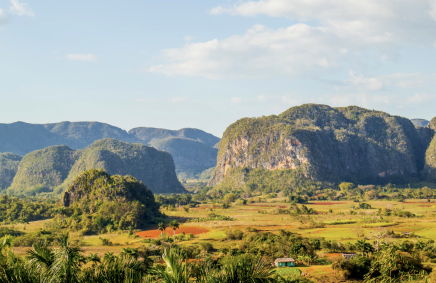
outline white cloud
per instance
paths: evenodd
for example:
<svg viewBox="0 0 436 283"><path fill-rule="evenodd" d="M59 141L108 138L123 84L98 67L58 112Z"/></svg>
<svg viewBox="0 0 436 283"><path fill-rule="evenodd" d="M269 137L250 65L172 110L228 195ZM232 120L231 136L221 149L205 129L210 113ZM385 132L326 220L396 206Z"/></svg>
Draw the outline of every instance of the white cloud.
<svg viewBox="0 0 436 283"><path fill-rule="evenodd" d="M20 16L29 16L34 17L35 15L35 14L32 9L31 9L27 3L21 3L17 0L10 0L12 6L10 8L10 12L16 14Z"/></svg>
<svg viewBox="0 0 436 283"><path fill-rule="evenodd" d="M84 61L88 61L92 62L97 60L97 57L95 55L91 54L67 54L66 57L69 60Z"/></svg>
<svg viewBox="0 0 436 283"><path fill-rule="evenodd" d="M367 78L362 75L358 76L352 71L350 71L349 74L350 75L350 79L345 81L348 83L356 87L371 90L379 90L384 87L383 86L383 81L379 78L374 77L368 78Z"/></svg>
<svg viewBox="0 0 436 283"><path fill-rule="evenodd" d="M200 76L212 79L251 77L264 77L281 75L292 76L309 75L313 77L346 66L351 62L364 66L379 63L390 58L394 58L400 46L406 45L421 46L431 46L435 43L436 25L436 0L399 1L395 0L367 0L363 1L347 0L262 0L258 1L240 1L233 5L216 7L211 10L211 14L227 14L247 16L267 15L273 17L284 17L298 22L285 28L271 29L261 25L255 25L244 34L197 43L187 43L184 47L162 50L163 63L150 67L148 71L170 75Z"/></svg>
<svg viewBox="0 0 436 283"><path fill-rule="evenodd" d="M183 41L190 42L194 40L196 36L187 35L187 37L186 35L183 39L185 40Z"/></svg>
<svg viewBox="0 0 436 283"><path fill-rule="evenodd" d="M163 50L162 54L167 63L150 67L148 71L170 75L200 76L213 79L249 77L263 77L273 76L278 74L293 75L310 72L324 72L337 66L342 54L336 51L343 47L343 40L337 37L329 31L322 28L312 27L305 24L298 24L285 28L273 30L257 25L250 29L242 36L236 35L221 40L215 39L207 42L197 43L188 43L184 47Z"/></svg>
<svg viewBox="0 0 436 283"><path fill-rule="evenodd" d="M436 83L436 73L396 73L376 76L370 77L366 77L363 75L356 75L354 71L350 71L349 74L350 78L344 81L345 85L345 89L362 90L369 91L376 91L388 88L410 89L413 88L423 88L435 85ZM338 86L337 90L344 89Z"/></svg>
<svg viewBox="0 0 436 283"><path fill-rule="evenodd" d="M436 95L432 95L425 93L417 93L412 96L407 97L406 101L409 103L418 104L425 102L427 102L435 99L436 97Z"/></svg>
<svg viewBox="0 0 436 283"><path fill-rule="evenodd" d="M179 103L186 102L190 99L187 97L172 97L168 99L170 102L175 103Z"/></svg>

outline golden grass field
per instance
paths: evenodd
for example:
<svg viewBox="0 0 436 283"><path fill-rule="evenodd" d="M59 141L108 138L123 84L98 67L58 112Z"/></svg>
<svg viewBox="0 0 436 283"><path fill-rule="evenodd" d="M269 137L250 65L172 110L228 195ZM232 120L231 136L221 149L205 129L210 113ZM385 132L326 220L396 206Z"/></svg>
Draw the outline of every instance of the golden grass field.
<svg viewBox="0 0 436 283"><path fill-rule="evenodd" d="M366 201L374 208L370 210L357 210L359 215L349 215L352 206L357 206L353 201L331 201L325 202L319 201L305 205L310 208L314 208L319 214L310 216L315 222L354 221L356 223L326 225L322 228L300 229L307 221L309 216L291 216L287 214L277 214L278 208L287 208L291 205L285 202L283 197L275 199L269 199L265 202L246 205L232 205L229 209L213 208L212 204L203 204L196 208L191 208L188 212L182 211L161 211L171 218L178 219L181 223L187 219L204 217L213 212L217 214L234 217L236 221L216 221L180 224L182 229L177 230L176 235L184 231L186 235L192 227L205 228L191 240L177 243L183 245L194 245L199 242L206 241L210 242L215 249L224 248L236 248L241 241L222 241L226 236L226 229L238 229L244 231L248 226L261 231L277 232L281 229L288 230L306 237L323 237L328 240L334 240L342 242L354 242L360 239L355 232L359 229L366 234L371 234L380 224L375 223L373 227L361 228L367 224L361 223L364 218L373 218L378 208L400 209L421 215L417 218L384 217L381 225L392 225L384 228L397 233L402 232L413 232L420 240L431 239L436 240L436 200L427 201L410 199L403 203L392 201ZM72 239L78 241L82 241L85 254L98 253L100 257L107 252L119 253L123 247L131 247L138 248L148 244L143 242L144 238L137 236L129 237L127 232L117 232L109 234L82 237L75 233L71 233ZM334 274L330 265L313 265L311 266L296 266L300 271L309 273L314 276ZM35 221L24 226L26 232L35 231L42 228L45 221L51 220ZM117 246L102 246L99 237L109 239ZM145 234L149 236L161 234L154 227L150 227ZM15 247L14 251L23 256L28 247ZM11 225L19 230L23 230L23 224ZM174 232L168 227L166 231L170 236ZM281 274L289 271L280 270ZM330 208L333 213L328 213Z"/></svg>

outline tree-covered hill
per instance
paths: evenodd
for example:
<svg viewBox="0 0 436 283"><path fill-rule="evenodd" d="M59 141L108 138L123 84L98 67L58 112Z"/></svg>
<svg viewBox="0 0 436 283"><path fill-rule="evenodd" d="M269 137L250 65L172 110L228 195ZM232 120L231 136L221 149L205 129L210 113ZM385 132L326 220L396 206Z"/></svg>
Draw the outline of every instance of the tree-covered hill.
<svg viewBox="0 0 436 283"><path fill-rule="evenodd" d="M216 162L216 158L218 150L198 141L184 138L173 138L166 138L168 139L156 140L150 145L158 149L170 152L176 165L176 173L184 179L198 179L203 171L215 166Z"/></svg>
<svg viewBox="0 0 436 283"><path fill-rule="evenodd" d="M0 192L8 188L11 184L16 173L18 169L19 164L22 158L22 157L13 153L0 153Z"/></svg>
<svg viewBox="0 0 436 283"><path fill-rule="evenodd" d="M186 192L176 177L174 163L170 154L141 144L132 144L110 139L102 139L81 150L74 150L66 146L54 146L27 154L20 163L18 171L8 192L10 194L16 194L33 195L44 192L52 192L59 193L65 190L74 179L84 171L91 169L102 169L111 174L131 175L144 183L152 190L159 193Z"/></svg>
<svg viewBox="0 0 436 283"><path fill-rule="evenodd" d="M62 184L68 175L78 156L76 151L66 146L52 146L41 150L34 151L24 156L19 165L17 173L8 191L11 194L18 194L33 195L45 192L51 192L56 187Z"/></svg>
<svg viewBox="0 0 436 283"><path fill-rule="evenodd" d="M11 152L23 156L33 151L42 149L56 145L65 145L72 149L83 149L98 140L105 138L111 138L122 141L132 143L141 143L146 145L150 145L164 139L171 138L185 139L191 141L195 141L198 143L191 143L190 150L185 153L183 158L174 158L176 163L177 168L191 168L192 166L183 162L187 160L201 165L204 161L196 158L203 156L205 149L204 145L212 148L220 139L201 130L189 128L185 128L177 131L153 128L137 128L133 129L128 132L124 130L104 123L96 122L64 122L48 124L32 124L20 122L9 124L0 124L0 152ZM198 175L203 171L215 165L216 161L215 159L212 164L208 163L204 166L197 166L194 173ZM173 146L167 150L178 157L183 150ZM179 172L183 175L193 175L192 171L187 172Z"/></svg>
<svg viewBox="0 0 436 283"><path fill-rule="evenodd" d="M396 183L418 181L425 164L425 158L429 138L423 140L423 136L433 137L434 132L431 128L426 132L419 132L410 120L378 111L369 110L354 106L337 108L333 108L326 105L307 104L291 108L279 115L256 118L244 118L229 126L220 142L217 166L208 185L214 186L221 183L229 186L240 187L251 182L249 178L254 178L259 182L264 179L272 180L282 173L289 176L289 186L295 185L295 179L329 182L349 181L361 184L374 184L388 182Z"/></svg>
<svg viewBox="0 0 436 283"><path fill-rule="evenodd" d="M64 193L62 200L63 206L68 209L66 212L70 217L66 219L66 225L75 230L81 230L83 233L107 231L109 229L117 229L124 230L130 228L143 228L146 224L154 222L156 217L160 216L159 206L155 201L153 193L142 183L131 176L111 175L102 170L91 169L83 172L74 179ZM85 214L87 217L80 217Z"/></svg>

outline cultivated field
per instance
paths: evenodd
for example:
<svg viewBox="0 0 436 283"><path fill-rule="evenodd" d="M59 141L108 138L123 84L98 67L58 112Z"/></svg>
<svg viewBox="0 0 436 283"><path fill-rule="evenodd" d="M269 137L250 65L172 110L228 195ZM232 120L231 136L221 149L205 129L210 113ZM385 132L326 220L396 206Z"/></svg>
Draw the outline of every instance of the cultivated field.
<svg viewBox="0 0 436 283"><path fill-rule="evenodd" d="M182 209L173 211L162 210L169 218L178 220L181 224L180 228L176 230L176 235L192 233L193 237L186 240L177 240L177 244L185 246L194 246L201 242L209 242L213 246L212 254L219 255L219 250L226 248L230 249L239 247L243 240L226 241L226 235L229 230L236 230L247 231L248 227L254 228L258 231L266 231L277 233L281 229L300 234L305 237L322 238L341 243L354 243L362 239L364 234L370 241L373 231L384 229L401 235L405 232L410 233L409 240L414 241L430 239L436 240L436 200L417 200L409 199L404 202L386 201L366 201L373 209L353 209L358 203L347 201L311 202L305 205L316 210L318 214L292 216L288 214L280 214L291 206L284 198L274 198L243 205L232 204L229 208L225 209L209 204L202 204L187 211ZM129 247L139 248L151 245L147 239L159 238L161 233L155 225L144 231L135 231L134 235L128 235L127 231L89 236L80 236L75 233L71 233L73 241L82 244L86 255L97 253L101 256L107 252L119 253L122 248ZM307 273L312 276L334 275L330 264L319 265L315 264L310 266L298 264L296 268L282 268L278 270L279 274ZM388 216L377 216L378 210L387 208L392 210L396 209L410 212L418 216L411 218ZM35 231L43 228L45 222L51 221L45 220L26 224L8 225L18 230ZM211 213L233 217L235 221L216 221L192 222L199 218L205 218ZM322 253L320 258L330 259L340 255L339 253ZM28 247L14 247L14 251L23 256ZM164 239L174 236L172 228L166 228ZM109 240L113 245L103 246L101 238ZM395 241L404 239L397 239L386 237L384 241ZM314 222L318 227L312 227Z"/></svg>

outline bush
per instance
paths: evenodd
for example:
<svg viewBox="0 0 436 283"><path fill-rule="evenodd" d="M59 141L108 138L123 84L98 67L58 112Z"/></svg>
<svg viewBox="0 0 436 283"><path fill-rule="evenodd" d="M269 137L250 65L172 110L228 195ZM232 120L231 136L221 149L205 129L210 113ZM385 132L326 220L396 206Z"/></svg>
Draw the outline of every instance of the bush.
<svg viewBox="0 0 436 283"><path fill-rule="evenodd" d="M366 203L360 203L359 206L360 209L372 209L371 205L370 205Z"/></svg>
<svg viewBox="0 0 436 283"><path fill-rule="evenodd" d="M227 232L226 230L227 239L230 240L241 240L243 237L243 232L239 230L233 230L235 231L229 230Z"/></svg>
<svg viewBox="0 0 436 283"><path fill-rule="evenodd" d="M212 244L211 244L208 242L199 242L198 244L202 251L208 252L213 250L213 248Z"/></svg>
<svg viewBox="0 0 436 283"><path fill-rule="evenodd" d="M114 244L108 239L99 237L100 240L102 244L102 246L111 246Z"/></svg>

